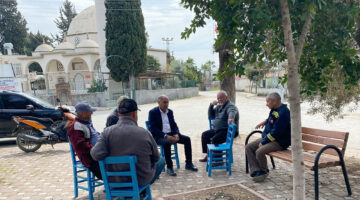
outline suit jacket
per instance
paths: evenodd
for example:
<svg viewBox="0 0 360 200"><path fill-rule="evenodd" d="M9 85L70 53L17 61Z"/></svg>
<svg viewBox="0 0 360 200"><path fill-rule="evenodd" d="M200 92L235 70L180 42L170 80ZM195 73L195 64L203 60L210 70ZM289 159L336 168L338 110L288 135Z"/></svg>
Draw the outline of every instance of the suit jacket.
<svg viewBox="0 0 360 200"><path fill-rule="evenodd" d="M149 111L149 115L148 120L150 125L149 129L155 139L158 138L164 138L165 134L162 130L163 129L161 113L159 107L156 107ZM168 109L168 111L167 115L169 120L171 131L172 132L167 134L169 135L173 135L180 134L178 127L174 119L173 111L170 109Z"/></svg>

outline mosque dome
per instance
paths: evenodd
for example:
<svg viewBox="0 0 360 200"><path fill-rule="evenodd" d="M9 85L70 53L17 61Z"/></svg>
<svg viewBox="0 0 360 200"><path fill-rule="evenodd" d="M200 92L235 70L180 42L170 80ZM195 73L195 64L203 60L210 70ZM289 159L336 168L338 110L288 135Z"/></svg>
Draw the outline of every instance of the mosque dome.
<svg viewBox="0 0 360 200"><path fill-rule="evenodd" d="M95 10L95 6L94 5L87 8L74 17L71 22L67 33L67 36L82 34L87 33L97 33L96 16Z"/></svg>
<svg viewBox="0 0 360 200"><path fill-rule="evenodd" d="M84 41L83 39L77 47L78 48L99 48L99 46L94 40L86 39Z"/></svg>
<svg viewBox="0 0 360 200"><path fill-rule="evenodd" d="M69 42L65 41L61 43L56 47L55 46L55 50L73 50L75 49L75 45Z"/></svg>
<svg viewBox="0 0 360 200"><path fill-rule="evenodd" d="M54 50L55 49L51 46L45 43L42 44L36 47L35 52L50 52Z"/></svg>

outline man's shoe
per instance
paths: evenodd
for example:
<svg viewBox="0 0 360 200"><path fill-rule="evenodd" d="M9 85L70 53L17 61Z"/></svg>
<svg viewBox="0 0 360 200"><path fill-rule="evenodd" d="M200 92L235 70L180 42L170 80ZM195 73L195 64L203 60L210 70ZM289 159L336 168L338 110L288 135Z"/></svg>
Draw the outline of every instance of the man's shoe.
<svg viewBox="0 0 360 200"><path fill-rule="evenodd" d="M200 159L199 158L199 162L207 162L207 154L204 158Z"/></svg>
<svg viewBox="0 0 360 200"><path fill-rule="evenodd" d="M250 176L251 178L252 176L252 178L256 176L259 171L255 171L251 173Z"/></svg>
<svg viewBox="0 0 360 200"><path fill-rule="evenodd" d="M263 182L268 175L269 173L266 171L258 171L253 178L253 181L258 182Z"/></svg>
<svg viewBox="0 0 360 200"><path fill-rule="evenodd" d="M168 168L167 170L167 174L170 176L176 176L177 175L172 168Z"/></svg>
<svg viewBox="0 0 360 200"><path fill-rule="evenodd" d="M185 169L188 170L196 172L199 170L191 163L192 164L186 164Z"/></svg>

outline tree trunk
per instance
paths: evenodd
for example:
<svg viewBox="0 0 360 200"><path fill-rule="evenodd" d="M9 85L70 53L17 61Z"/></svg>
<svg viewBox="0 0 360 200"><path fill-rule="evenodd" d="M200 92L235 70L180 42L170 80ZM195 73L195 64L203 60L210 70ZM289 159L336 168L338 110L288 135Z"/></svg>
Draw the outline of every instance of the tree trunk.
<svg viewBox="0 0 360 200"><path fill-rule="evenodd" d="M304 161L302 145L301 128L301 118L300 95L299 89L298 70L298 65L297 65L295 52L292 34L291 23L288 4L286 0L280 0L280 7L282 18L282 22L284 34L284 42L286 47L288 63L288 79L287 83L289 91L289 98L291 114L291 141L293 164L293 200L301 200L305 199L305 190L304 167Z"/></svg>
<svg viewBox="0 0 360 200"><path fill-rule="evenodd" d="M221 46L218 50L219 54L219 72L221 73L225 71L234 71L234 66L231 66L227 69L225 69L225 67L226 63L230 63L229 60L233 55L233 54L230 50L231 42L227 42ZM236 103L235 81L235 75L231 75L233 76L225 76L220 85L221 89L222 90L226 91L231 102Z"/></svg>

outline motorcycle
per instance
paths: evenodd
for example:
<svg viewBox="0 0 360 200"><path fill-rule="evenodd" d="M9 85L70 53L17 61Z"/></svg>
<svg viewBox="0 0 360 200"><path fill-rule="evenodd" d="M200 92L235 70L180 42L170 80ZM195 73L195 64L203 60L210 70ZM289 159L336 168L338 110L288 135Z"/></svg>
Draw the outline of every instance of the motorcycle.
<svg viewBox="0 0 360 200"><path fill-rule="evenodd" d="M34 152L40 148L42 144L51 144L52 146L56 143L64 142L68 141L67 133L67 129L75 118L74 114L70 112L70 108L64 105L59 105L57 109L61 112L63 119L55 122L49 118L42 118L26 116L19 117L14 115L13 120L17 123L17 127L13 131L12 135L16 137L16 141L17 145L22 151L27 152ZM30 110L34 109L32 105L28 105L26 109Z"/></svg>

